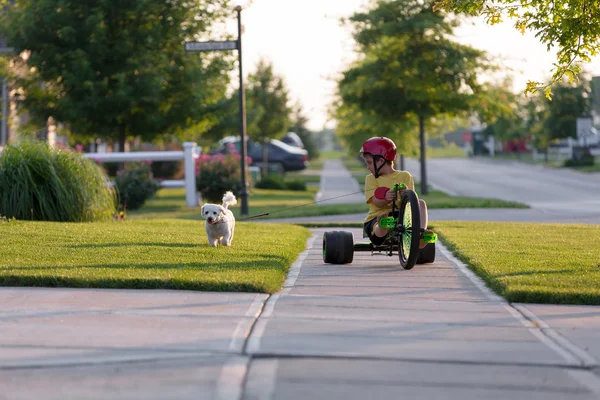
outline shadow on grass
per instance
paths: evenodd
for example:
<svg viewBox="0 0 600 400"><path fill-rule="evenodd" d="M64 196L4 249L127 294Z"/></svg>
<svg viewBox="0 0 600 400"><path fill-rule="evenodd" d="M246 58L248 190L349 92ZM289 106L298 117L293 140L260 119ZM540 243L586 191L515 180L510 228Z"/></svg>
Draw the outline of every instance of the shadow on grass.
<svg viewBox="0 0 600 400"><path fill-rule="evenodd" d="M131 247L145 246L152 247L157 247L180 248L195 248L203 246L198 243L189 243L184 244L176 243L162 243L156 242L154 243L140 242L138 243L114 243L92 244L73 245L69 246L63 246L66 248L78 249L93 248L108 248Z"/></svg>
<svg viewBox="0 0 600 400"><path fill-rule="evenodd" d="M220 282L178 279L169 278L161 279L142 278L122 279L98 278L86 279L74 277L42 276L31 276L5 275L0 278L0 285L4 286L33 287L56 287L85 288L124 289L160 289L183 290L224 292L250 292L269 293L274 292L266 286L260 283L238 282Z"/></svg>
<svg viewBox="0 0 600 400"><path fill-rule="evenodd" d="M506 277L511 277L533 275L546 275L557 274L572 273L575 271L567 268L563 270L551 270L539 271L541 270L528 271L509 273L496 275L492 275L495 279Z"/></svg>
<svg viewBox="0 0 600 400"><path fill-rule="evenodd" d="M101 288L112 289L164 289L227 292L246 292L273 293L279 290L285 276L285 258L273 255L262 254L255 260L249 262L239 261L235 262L227 261L221 263L203 262L180 264L103 264L84 266L62 266L50 265L31 267L8 266L0 270L0 286L39 287ZM98 271L108 269L125 271L126 276L97 277ZM164 277L146 277L152 275L164 275Z"/></svg>
<svg viewBox="0 0 600 400"><path fill-rule="evenodd" d="M221 262L201 262L180 264L170 263L142 264L107 264L85 265L76 265L62 266L50 265L31 267L11 266L3 267L0 271L0 284L3 278L2 270L6 270L11 269L21 271L37 271L52 270L53 272L59 270L64 270L105 269L114 269L141 270L155 269L166 270L170 269L175 270L196 269L206 272L262 271L267 270L283 270L284 257L268 254L262 254L250 262L239 261L235 262L228 260Z"/></svg>

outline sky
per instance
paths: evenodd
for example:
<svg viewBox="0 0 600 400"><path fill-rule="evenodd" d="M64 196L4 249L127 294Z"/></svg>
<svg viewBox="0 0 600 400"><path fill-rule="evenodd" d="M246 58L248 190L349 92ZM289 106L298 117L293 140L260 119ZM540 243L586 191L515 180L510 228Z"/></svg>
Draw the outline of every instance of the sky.
<svg viewBox="0 0 600 400"><path fill-rule="evenodd" d="M369 0L240 0L237 4L242 5L243 41L243 66L245 75L254 70L259 59L263 58L272 62L275 73L284 78L293 102L299 101L309 122L308 129L317 130L333 126L333 122L328 121L327 110L332 101L336 85L334 80L356 56L353 50L354 44L348 27L341 26L340 18L349 16L365 7ZM555 56L530 33L523 36L508 23L491 27L480 21L473 25L466 25L456 30L457 41L487 51L490 55L498 57L506 67L506 74L513 76L515 92L524 90L527 80L547 81ZM600 57L586 67L595 75L600 75ZM233 24L229 32L235 36L237 25Z"/></svg>

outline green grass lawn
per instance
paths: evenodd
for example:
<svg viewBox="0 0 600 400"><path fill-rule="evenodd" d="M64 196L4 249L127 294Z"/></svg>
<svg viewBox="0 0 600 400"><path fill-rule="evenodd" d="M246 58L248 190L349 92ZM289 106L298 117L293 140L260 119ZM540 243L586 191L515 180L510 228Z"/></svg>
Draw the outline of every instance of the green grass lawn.
<svg viewBox="0 0 600 400"><path fill-rule="evenodd" d="M600 305L600 248L597 241L600 236L600 225L555 224L439 221L435 223L434 229L447 246L463 261L467 264L495 291L511 302Z"/></svg>
<svg viewBox="0 0 600 400"><path fill-rule="evenodd" d="M319 173L311 174L305 174L298 172L289 172L291 173L286 173L283 180L287 182L292 181L296 181L303 182L306 184L319 184L321 177Z"/></svg>
<svg viewBox="0 0 600 400"><path fill-rule="evenodd" d="M270 214L260 218L283 218L364 213L368 212L368 207L364 203L352 204L320 205L315 203L314 198L317 187L309 187L307 191L289 191L254 189L248 201L249 209L249 216L267 213ZM155 198L148 201L140 210L128 212L129 219L163 219L167 218L197 220L202 219L198 208L186 208L185 203L185 189L161 189ZM430 209L439 208L527 208L527 206L519 203L490 199L463 197L453 197L439 191L432 190L428 195L422 196ZM241 219L240 201L238 198L238 205L231 208L236 218Z"/></svg>
<svg viewBox="0 0 600 400"><path fill-rule="evenodd" d="M428 146L426 150L426 154L427 158L465 158L466 156L465 151L460 147L454 143L450 143L443 146L438 147L434 147Z"/></svg>
<svg viewBox="0 0 600 400"><path fill-rule="evenodd" d="M584 172L592 173L596 172L600 172L600 157L595 157L594 165L589 166L569 167L577 171Z"/></svg>
<svg viewBox="0 0 600 400"><path fill-rule="evenodd" d="M263 224L238 222L232 247L209 247L203 225L200 221L164 220L127 220L107 223L59 223L18 221L0 224L0 286L20 286L177 289L211 291L237 291L274 293L280 289L291 264L305 248L310 233L307 228L286 224Z"/></svg>

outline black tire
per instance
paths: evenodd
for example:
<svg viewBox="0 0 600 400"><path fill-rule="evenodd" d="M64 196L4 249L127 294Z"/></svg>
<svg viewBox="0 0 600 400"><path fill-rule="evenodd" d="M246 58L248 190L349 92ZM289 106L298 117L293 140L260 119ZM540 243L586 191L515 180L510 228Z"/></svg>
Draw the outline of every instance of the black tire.
<svg viewBox="0 0 600 400"><path fill-rule="evenodd" d="M415 192L411 190L406 190L401 202L399 212L399 219L400 229L398 233L398 251L400 263L403 269L409 270L413 268L416 262L419 252L420 230L420 222L419 201Z"/></svg>
<svg viewBox="0 0 600 400"><path fill-rule="evenodd" d="M353 262L354 246L353 233L344 231L332 231L330 232L325 232L323 239L323 259L325 263L338 264L347 264Z"/></svg>
<svg viewBox="0 0 600 400"><path fill-rule="evenodd" d="M421 264L432 263L435 261L436 251L435 243L428 243L424 248L419 251L419 255L416 262L417 264Z"/></svg>

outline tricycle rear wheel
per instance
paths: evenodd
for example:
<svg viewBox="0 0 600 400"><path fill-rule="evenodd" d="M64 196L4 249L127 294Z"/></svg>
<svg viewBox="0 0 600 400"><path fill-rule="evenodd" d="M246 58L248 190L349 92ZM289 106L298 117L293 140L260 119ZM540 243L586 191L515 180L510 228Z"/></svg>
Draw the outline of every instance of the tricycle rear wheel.
<svg viewBox="0 0 600 400"><path fill-rule="evenodd" d="M431 263L435 262L436 250L436 248L435 243L428 243L426 246L419 251L419 255L416 262L418 264L422 264Z"/></svg>
<svg viewBox="0 0 600 400"><path fill-rule="evenodd" d="M323 259L325 263L338 264L347 264L353 262L354 246L353 233L345 231L331 231L329 232L325 232L323 236Z"/></svg>

